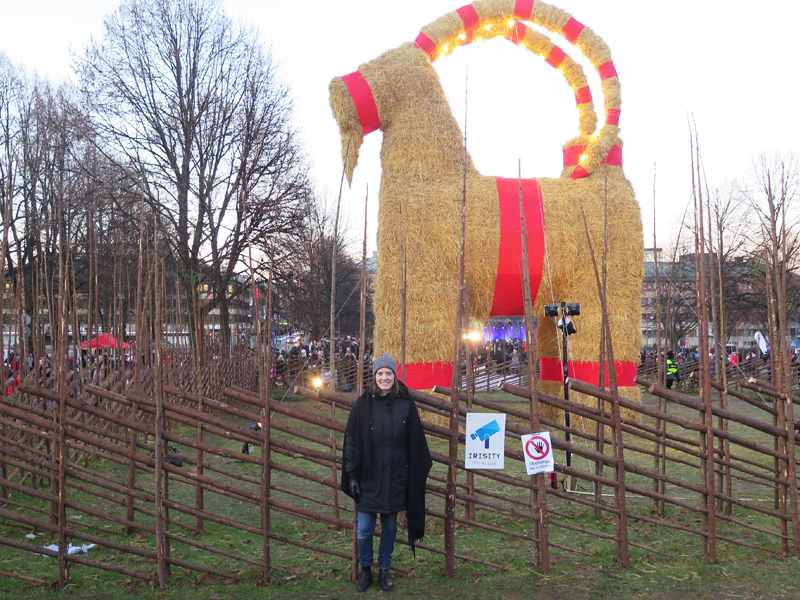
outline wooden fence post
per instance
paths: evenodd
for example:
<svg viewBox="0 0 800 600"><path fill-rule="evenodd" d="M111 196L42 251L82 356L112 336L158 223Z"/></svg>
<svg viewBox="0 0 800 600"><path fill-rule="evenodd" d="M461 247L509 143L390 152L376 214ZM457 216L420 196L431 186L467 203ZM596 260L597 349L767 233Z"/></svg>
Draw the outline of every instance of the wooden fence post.
<svg viewBox="0 0 800 600"><path fill-rule="evenodd" d="M195 506L198 511L204 511L204 488L200 485L195 485ZM202 477L204 470L204 454L202 448L198 447L196 450L196 473ZM203 434L204 428L202 420L198 419L197 426L197 438L199 442L203 442ZM197 515L196 520L195 529L198 534L202 533L204 529L204 519ZM203 395L198 393L197 396L197 410L202 413L204 409L203 399Z"/></svg>

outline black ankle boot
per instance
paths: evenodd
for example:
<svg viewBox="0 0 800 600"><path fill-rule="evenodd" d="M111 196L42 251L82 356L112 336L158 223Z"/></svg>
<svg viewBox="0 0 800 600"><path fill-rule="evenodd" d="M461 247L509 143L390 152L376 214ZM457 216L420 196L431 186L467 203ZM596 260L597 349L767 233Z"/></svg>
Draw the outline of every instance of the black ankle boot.
<svg viewBox="0 0 800 600"><path fill-rule="evenodd" d="M359 592L363 592L367 590L370 586L373 580L372 572L370 567L362 568L361 575L356 585L356 590Z"/></svg>
<svg viewBox="0 0 800 600"><path fill-rule="evenodd" d="M380 569L378 580L380 589L387 592L393 590L393 584L390 579L388 570Z"/></svg>

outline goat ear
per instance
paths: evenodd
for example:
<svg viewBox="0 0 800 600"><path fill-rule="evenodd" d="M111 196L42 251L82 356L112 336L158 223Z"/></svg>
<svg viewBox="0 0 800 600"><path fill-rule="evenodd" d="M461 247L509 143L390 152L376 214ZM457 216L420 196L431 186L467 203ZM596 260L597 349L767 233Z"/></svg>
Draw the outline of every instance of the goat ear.
<svg viewBox="0 0 800 600"><path fill-rule="evenodd" d="M342 149L342 157L348 184L351 185L353 173L358 161L359 152L364 136L362 127L358 119L355 104L344 82L341 77L335 77L329 85L330 105L340 130Z"/></svg>

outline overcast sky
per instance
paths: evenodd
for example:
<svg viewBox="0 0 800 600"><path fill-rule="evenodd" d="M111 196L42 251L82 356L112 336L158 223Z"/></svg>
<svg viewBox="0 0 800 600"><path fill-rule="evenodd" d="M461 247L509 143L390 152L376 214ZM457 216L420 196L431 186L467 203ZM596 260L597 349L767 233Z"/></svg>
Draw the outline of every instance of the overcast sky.
<svg viewBox="0 0 800 600"><path fill-rule="evenodd" d="M657 174L655 195L660 247L674 233L691 194L687 119L691 113L697 125L706 169L712 184L745 176L758 153L797 152L800 122L793 114L799 101L797 27L800 18L800 3L772 0L723 2L676 0L666 3L637 0L558 0L555 4L595 31L609 45L622 85L623 108L621 122L625 173L634 185L644 221L645 246L652 246L654 163ZM464 0L405 0L396 3L371 0L309 0L290 2L283 0L224 0L229 13L260 30L295 98L295 120L301 131L317 189L334 201L341 176L340 141L328 103L327 87L333 76L348 74L385 51L415 38L421 27L461 5ZM468 148L478 169L485 175L516 176L518 159L522 160L523 177L558 176L561 169L561 145L578 134L573 94L561 77L544 60L499 39L465 48L435 63L454 114L463 128L465 76L469 76ZM71 77L72 51L80 51L91 37L103 37L103 17L118 5L117 0L5 0L0 23L0 47L17 63L55 81ZM353 237L360 240L367 183L370 189L369 249L375 249L377 195L380 179L380 131L366 137L351 191L346 185L342 203ZM602 106L598 79L590 78L597 106ZM552 39L566 51L571 47L562 37ZM595 71L583 60L587 76Z"/></svg>

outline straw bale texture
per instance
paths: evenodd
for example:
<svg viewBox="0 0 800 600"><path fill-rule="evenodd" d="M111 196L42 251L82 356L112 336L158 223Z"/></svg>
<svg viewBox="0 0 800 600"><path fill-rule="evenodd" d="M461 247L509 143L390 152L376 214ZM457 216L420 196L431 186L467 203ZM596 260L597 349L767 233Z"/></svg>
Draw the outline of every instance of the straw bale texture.
<svg viewBox="0 0 800 600"><path fill-rule="evenodd" d="M428 56L412 43L406 43L358 67L371 88L382 124L383 136L378 241L378 273L375 300L375 350L400 355L400 208L407 261L407 314L406 351L408 363L451 361L458 287L463 156L463 138ZM566 167L559 179L539 179L543 197L548 258L535 309L540 318L539 351L541 357L559 357L555 324L542 316L542 304L553 301L581 302L582 314L574 320L580 332L570 339L570 360L599 361L600 304L581 212L585 210L592 246L599 260L602 254L605 191L607 182L609 217L608 307L617 361L637 361L640 342L641 282L643 271L643 245L640 213L632 188L620 167L602 165L611 147L622 144L617 126L605 125L595 134L597 119L593 101L580 105L579 135L564 146L587 145L582 165L591 175L580 180L569 179L575 167ZM490 314L497 272L500 237L500 219L495 178L481 175L467 157L467 232L466 273L471 315L482 320ZM331 106L341 132L343 155L352 129L353 137L346 165L349 182L363 136L353 101L339 77L330 84ZM484 0L473 3L482 23L473 33L473 39L510 35L509 19L513 19L514 0ZM438 47L432 58L451 52L464 42L461 18L454 11L421 29ZM595 67L610 61L610 51L598 36L586 27L576 42ZM557 34L571 16L559 9L536 1L531 20ZM547 56L554 46L550 39L529 27L521 44L538 55ZM575 91L588 84L582 68L567 56L558 69ZM605 110L621 107L619 79L613 76L603 82ZM560 396L561 383L541 382L543 390ZM637 388L621 388L622 394L638 400Z"/></svg>

